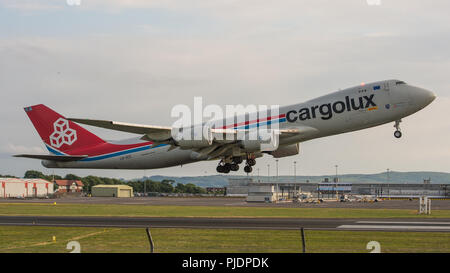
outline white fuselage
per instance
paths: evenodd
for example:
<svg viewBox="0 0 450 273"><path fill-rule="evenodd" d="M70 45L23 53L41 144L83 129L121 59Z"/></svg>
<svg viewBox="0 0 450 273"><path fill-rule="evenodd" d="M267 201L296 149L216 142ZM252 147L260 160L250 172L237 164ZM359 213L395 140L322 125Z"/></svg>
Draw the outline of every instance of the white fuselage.
<svg viewBox="0 0 450 273"><path fill-rule="evenodd" d="M289 129L302 128L306 126L317 129L313 133L297 135L280 140L280 146L303 142L309 140L368 128L399 120L422 109L434 100L435 96L432 92L395 80L388 80L358 86L331 93L303 103L280 107L278 112L286 117L279 120L279 129ZM139 149L132 149L111 154L86 158L80 161L66 162L43 161L44 166L52 168L82 168L105 169L154 169L186 164L207 159L208 158L199 158L196 152L188 149L184 150L179 148L170 149L170 145L163 144L156 147L147 146ZM234 124L234 119L225 121L225 125Z"/></svg>

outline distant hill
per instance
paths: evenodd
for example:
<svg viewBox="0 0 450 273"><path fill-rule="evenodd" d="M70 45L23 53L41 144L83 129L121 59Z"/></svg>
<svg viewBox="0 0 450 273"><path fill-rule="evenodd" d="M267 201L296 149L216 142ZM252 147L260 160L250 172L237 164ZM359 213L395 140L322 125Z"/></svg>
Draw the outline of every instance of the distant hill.
<svg viewBox="0 0 450 273"><path fill-rule="evenodd" d="M212 175L208 176L196 176L186 177L164 176L157 176L145 177L135 180L150 179L156 181L161 181L165 179L177 181L175 182L184 184L191 183L203 187L222 187L228 185L228 178L244 178L248 176L220 175ZM424 179L431 179L431 184L450 184L450 173L438 172L393 172L389 172L389 183L423 183ZM374 174L349 174L339 175L340 182L357 183L387 183L387 172ZM297 176L296 181L299 182L306 182L307 180L311 183L316 183L324 181L325 177L332 181L334 176ZM278 180L284 182L294 182L294 176L280 176ZM260 176L259 179L262 181L275 181L275 177ZM254 175L248 177L258 180L258 176Z"/></svg>

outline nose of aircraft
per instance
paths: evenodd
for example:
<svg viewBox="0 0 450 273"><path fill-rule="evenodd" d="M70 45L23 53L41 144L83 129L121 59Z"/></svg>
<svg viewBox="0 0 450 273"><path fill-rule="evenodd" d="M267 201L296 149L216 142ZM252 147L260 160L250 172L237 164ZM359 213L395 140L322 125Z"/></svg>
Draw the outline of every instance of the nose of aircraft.
<svg viewBox="0 0 450 273"><path fill-rule="evenodd" d="M414 102L415 100L417 104L423 107L427 106L428 105L433 101L435 100L436 96L432 91L417 87L414 87L412 91L412 92L411 96Z"/></svg>
<svg viewBox="0 0 450 273"><path fill-rule="evenodd" d="M423 94L422 95L424 102L426 102L427 105L434 101L436 99L436 95L431 91L430 90L422 89Z"/></svg>

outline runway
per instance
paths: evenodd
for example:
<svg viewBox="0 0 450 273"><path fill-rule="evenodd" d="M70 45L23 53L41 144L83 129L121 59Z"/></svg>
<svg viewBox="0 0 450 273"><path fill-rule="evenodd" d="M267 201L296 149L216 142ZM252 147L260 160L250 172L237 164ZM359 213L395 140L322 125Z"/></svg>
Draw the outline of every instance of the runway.
<svg viewBox="0 0 450 273"><path fill-rule="evenodd" d="M407 231L450 232L450 219L419 219L415 218L401 219L339 219L283 218L213 218L191 217L179 218L165 217L161 218L155 217L73 217L51 216L0 216L0 225L7 226L42 226L65 227L105 227L128 228L144 228L148 227L157 228L202 228L209 229L213 228L220 229L262 229L285 230L295 230L301 228L319 230L359 230L382 231Z"/></svg>

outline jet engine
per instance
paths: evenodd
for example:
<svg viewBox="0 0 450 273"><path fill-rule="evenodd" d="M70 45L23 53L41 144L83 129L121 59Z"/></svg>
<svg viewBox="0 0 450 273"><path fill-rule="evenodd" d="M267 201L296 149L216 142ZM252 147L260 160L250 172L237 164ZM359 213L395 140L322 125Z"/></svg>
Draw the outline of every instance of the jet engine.
<svg viewBox="0 0 450 273"><path fill-rule="evenodd" d="M299 143L294 144L288 145L277 147L279 148L269 153L270 154L274 157L277 158L291 156L299 154Z"/></svg>
<svg viewBox="0 0 450 273"><path fill-rule="evenodd" d="M276 130L256 130L255 132L251 132L247 134L244 140L241 140L241 146L246 152L265 151L273 151L278 149L279 141L279 132Z"/></svg>
<svg viewBox="0 0 450 273"><path fill-rule="evenodd" d="M213 136L210 127L206 126L195 126L197 127L183 128L172 128L172 136L177 146L181 147L182 149L199 148L207 147L211 145L213 141Z"/></svg>

